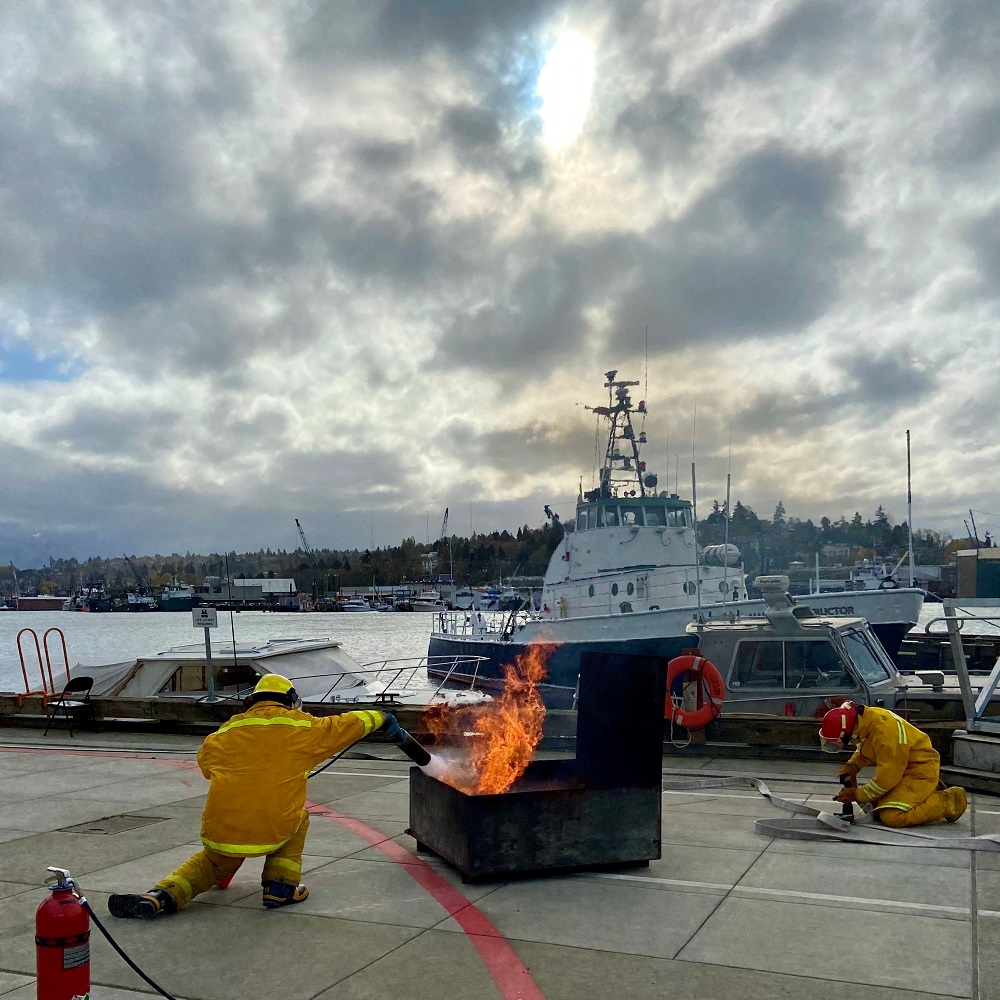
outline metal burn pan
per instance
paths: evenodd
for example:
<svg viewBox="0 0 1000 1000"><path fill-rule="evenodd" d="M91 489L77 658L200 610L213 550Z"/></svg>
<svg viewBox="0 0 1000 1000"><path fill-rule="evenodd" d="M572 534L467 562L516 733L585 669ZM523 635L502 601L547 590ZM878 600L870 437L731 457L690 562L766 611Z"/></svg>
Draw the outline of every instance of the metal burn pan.
<svg viewBox="0 0 1000 1000"><path fill-rule="evenodd" d="M587 788L571 774L554 782L541 765L575 763L542 761L531 764L522 779L504 794L470 795L424 773L416 767L410 769L410 829L420 849L431 850L458 868L468 878L644 863L660 857L660 813L662 797L658 788Z"/></svg>
<svg viewBox="0 0 1000 1000"><path fill-rule="evenodd" d="M644 864L661 856L660 834L663 706L665 695L665 662L659 659L629 656L602 656L587 655L582 659L576 759L533 761L519 781L503 794L472 795L414 768L410 770L410 832L420 848L434 852L461 871L465 881L531 873Z"/></svg>

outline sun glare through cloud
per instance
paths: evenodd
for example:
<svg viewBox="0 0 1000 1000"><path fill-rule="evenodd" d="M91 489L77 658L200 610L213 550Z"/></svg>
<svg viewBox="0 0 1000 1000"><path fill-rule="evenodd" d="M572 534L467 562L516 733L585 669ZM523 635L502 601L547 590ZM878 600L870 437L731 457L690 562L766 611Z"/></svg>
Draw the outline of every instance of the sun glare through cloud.
<svg viewBox="0 0 1000 1000"><path fill-rule="evenodd" d="M594 81L595 65L594 45L587 39L574 31L567 31L559 37L549 51L538 78L536 92L543 102L541 112L546 143L554 149L568 145L580 134L588 114Z"/></svg>

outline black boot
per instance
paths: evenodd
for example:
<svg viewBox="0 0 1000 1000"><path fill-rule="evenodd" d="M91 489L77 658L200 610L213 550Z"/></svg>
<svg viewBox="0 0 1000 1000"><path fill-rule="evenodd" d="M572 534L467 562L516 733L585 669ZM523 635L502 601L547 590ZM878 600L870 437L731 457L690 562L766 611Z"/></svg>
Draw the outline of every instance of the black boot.
<svg viewBox="0 0 1000 1000"><path fill-rule="evenodd" d="M263 889L262 899L264 908L276 908L300 902L308 897L309 891L304 884L294 884L277 880L269 880L262 883Z"/></svg>
<svg viewBox="0 0 1000 1000"><path fill-rule="evenodd" d="M177 905L170 893L162 889L153 889L145 894L114 894L109 897L108 906L110 912L114 917L125 918L140 917L148 919L163 914L171 914L177 912Z"/></svg>

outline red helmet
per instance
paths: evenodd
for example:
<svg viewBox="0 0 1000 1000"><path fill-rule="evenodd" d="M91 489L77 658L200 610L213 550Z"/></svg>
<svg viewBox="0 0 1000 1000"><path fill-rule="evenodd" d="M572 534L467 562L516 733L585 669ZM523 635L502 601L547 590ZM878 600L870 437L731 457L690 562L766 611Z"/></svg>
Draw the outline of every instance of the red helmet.
<svg viewBox="0 0 1000 1000"><path fill-rule="evenodd" d="M837 752L846 749L848 741L857 723L858 715L857 709L852 702L848 701L840 706L829 711L824 715L819 733L821 748L828 752Z"/></svg>

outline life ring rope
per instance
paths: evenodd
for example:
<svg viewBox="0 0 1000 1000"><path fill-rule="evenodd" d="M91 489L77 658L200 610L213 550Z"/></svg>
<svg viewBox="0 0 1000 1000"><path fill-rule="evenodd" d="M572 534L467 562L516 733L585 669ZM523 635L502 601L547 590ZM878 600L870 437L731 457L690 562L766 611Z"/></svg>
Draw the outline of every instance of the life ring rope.
<svg viewBox="0 0 1000 1000"><path fill-rule="evenodd" d="M667 695L665 705L665 716L675 724L687 728L688 730L702 728L715 719L721 711L725 696L725 686L720 672L711 661L704 657L690 654L684 654L669 661L667 668ZM690 711L686 711L674 701L671 691L674 681L684 674L693 674L699 679L704 701L700 708Z"/></svg>

